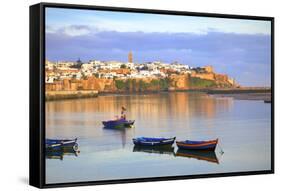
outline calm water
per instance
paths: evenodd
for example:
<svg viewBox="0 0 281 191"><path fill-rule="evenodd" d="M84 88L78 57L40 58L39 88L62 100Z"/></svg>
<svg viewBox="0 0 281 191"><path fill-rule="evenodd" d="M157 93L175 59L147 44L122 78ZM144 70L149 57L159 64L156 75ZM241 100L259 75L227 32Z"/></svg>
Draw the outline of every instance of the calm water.
<svg viewBox="0 0 281 191"><path fill-rule="evenodd" d="M200 93L170 93L143 95L115 95L101 96L97 98L46 102L46 134L48 138L78 138L80 154L69 153L47 156L46 161L46 183L54 183L119 179L184 175L261 170L270 170L270 165L271 119L270 104L265 104L261 101L235 100L231 98L219 98ZM165 150L135 149L131 139L138 136L156 136L171 137L176 136L178 141L187 139L196 140L213 139L219 137L220 145L225 152L222 156L219 148L213 153L178 152L176 145L171 149ZM120 115L120 109L124 105L127 109L127 119L135 119L135 128L123 130L111 130L103 128L101 121L115 118L116 115Z"/></svg>

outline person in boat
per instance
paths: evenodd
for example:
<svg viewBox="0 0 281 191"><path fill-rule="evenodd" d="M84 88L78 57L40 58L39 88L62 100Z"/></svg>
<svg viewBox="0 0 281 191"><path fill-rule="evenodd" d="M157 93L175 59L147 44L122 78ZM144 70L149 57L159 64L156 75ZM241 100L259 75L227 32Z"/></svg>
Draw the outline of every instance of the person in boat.
<svg viewBox="0 0 281 191"><path fill-rule="evenodd" d="M123 105L121 109L121 114L120 119L122 119L126 120L126 109Z"/></svg>

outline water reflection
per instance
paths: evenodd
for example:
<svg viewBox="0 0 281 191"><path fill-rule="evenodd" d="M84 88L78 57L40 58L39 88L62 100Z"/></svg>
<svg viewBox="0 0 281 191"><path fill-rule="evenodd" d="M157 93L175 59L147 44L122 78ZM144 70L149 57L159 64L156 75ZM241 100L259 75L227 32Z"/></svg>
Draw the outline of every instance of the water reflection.
<svg viewBox="0 0 281 191"><path fill-rule="evenodd" d="M77 157L80 152L78 151L76 151L72 149L68 149L66 150L47 151L46 154L46 158L49 159L57 159L64 160L62 159L66 156L72 156Z"/></svg>
<svg viewBox="0 0 281 191"><path fill-rule="evenodd" d="M148 147L144 146L134 146L133 151L134 152L142 152L147 153L162 154L174 155L174 147L152 147L146 146Z"/></svg>
<svg viewBox="0 0 281 191"><path fill-rule="evenodd" d="M219 161L216 155L215 151L202 151L190 150L178 149L177 152L174 152L174 147L160 147L138 146L134 146L133 148L133 152L140 152L152 154L169 155L173 157L184 157L188 159L195 159L205 161L207 162L219 164Z"/></svg>
<svg viewBox="0 0 281 191"><path fill-rule="evenodd" d="M270 169L271 121L271 106L258 101L236 100L229 98L220 98L209 96L203 93L175 92L171 93L140 95L110 95L87 99L66 100L46 102L46 137L55 138L62 138L77 137L79 141L79 149L81 153L77 158L74 152L66 153L48 153L46 157L46 183L53 183L136 178L216 173L235 172ZM173 149L169 150L150 148L135 148L131 138L140 136L149 137L172 137L176 136L178 140L192 139L197 140L208 140L219 136L226 153L219 162L215 152L205 152L183 151L179 150L175 153ZM135 121L134 128L118 130L104 129L102 121L113 119L120 114L122 105L127 108L127 118ZM49 158L61 158L67 160L49 160Z"/></svg>
<svg viewBox="0 0 281 191"><path fill-rule="evenodd" d="M119 136L121 140L122 148L124 148L127 142L126 135L126 133L127 129L123 128L111 128L103 127L104 131L109 131L110 133L110 131L114 132L114 133L118 138Z"/></svg>
<svg viewBox="0 0 281 191"><path fill-rule="evenodd" d="M174 122L178 123L191 122L199 118L207 119L211 119L215 117L217 113L226 112L232 108L233 100L230 98L217 99L202 93L191 93L180 92L176 93L168 93L141 95L115 95L101 96L97 98L59 101L46 102L46 133L48 137L59 137L76 136L80 135L86 137L90 137L103 136L104 134L101 130L102 125L101 122L107 120L114 119L116 115L120 115L120 110L122 106L127 107L127 118L130 119L135 120L136 132L139 129L147 129L146 134L157 135L157 129L164 128ZM184 127L184 125L178 124L178 128ZM125 138L121 136L123 143Z"/></svg>
<svg viewBox="0 0 281 191"><path fill-rule="evenodd" d="M160 114L169 115L177 113L177 115L190 116L201 114L205 115L207 117L213 117L218 109L227 111L232 104L232 98L226 98L216 99L206 94L198 93L180 93L153 94L143 95L115 95L101 96L97 98L91 99L68 100L62 101L57 101L47 102L46 107L46 111L52 113L50 112L77 113L107 112L110 112L114 114L113 116L107 116L113 118L120 113L120 107L125 106L130 113L131 116L135 116L138 114L142 114L138 116L145 116L156 117ZM79 121L82 123L84 121Z"/></svg>
<svg viewBox="0 0 281 191"><path fill-rule="evenodd" d="M178 149L176 153L176 156L179 157L194 158L192 159L202 160L213 163L215 163L219 164L219 161L217 157L215 152L213 151L202 151L190 150Z"/></svg>

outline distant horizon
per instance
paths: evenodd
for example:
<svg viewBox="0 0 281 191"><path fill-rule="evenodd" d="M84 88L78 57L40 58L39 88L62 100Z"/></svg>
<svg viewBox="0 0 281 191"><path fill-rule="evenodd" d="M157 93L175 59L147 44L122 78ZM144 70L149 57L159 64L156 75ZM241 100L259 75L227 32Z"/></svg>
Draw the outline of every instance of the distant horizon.
<svg viewBox="0 0 281 191"><path fill-rule="evenodd" d="M110 61L127 62L128 54L131 50L133 54L133 61L137 63L160 61L164 63L169 63L176 62L193 67L200 67L210 65L214 67L216 72L226 74L233 78L243 86L258 86L260 87L271 86L271 25L270 21L238 19L214 18L196 16L182 16L136 13L71 9L55 8L46 8L46 58L51 61L69 61L76 62L79 57L82 61L91 60Z"/></svg>

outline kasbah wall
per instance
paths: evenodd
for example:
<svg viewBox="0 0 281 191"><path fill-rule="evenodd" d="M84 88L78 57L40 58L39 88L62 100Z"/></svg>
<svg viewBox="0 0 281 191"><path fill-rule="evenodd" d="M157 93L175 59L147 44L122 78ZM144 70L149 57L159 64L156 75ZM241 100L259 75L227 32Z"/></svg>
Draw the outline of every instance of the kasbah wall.
<svg viewBox="0 0 281 191"><path fill-rule="evenodd" d="M229 84L233 86L237 85L234 80L234 79L229 78L228 75L224 74L219 74L215 73L213 67L211 66L206 66L202 68L204 68L206 72L204 73L197 73L194 71L192 71L191 76L191 77L195 77L203 79L210 80L214 81L218 83L224 83Z"/></svg>
<svg viewBox="0 0 281 191"><path fill-rule="evenodd" d="M69 91L86 90L91 90L104 91L108 90L112 91L116 90L116 88L113 79L99 79L94 77L90 77L87 79L83 80L69 79L65 79L61 81L57 81L53 83L47 83L45 87L46 87L46 91Z"/></svg>

